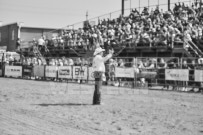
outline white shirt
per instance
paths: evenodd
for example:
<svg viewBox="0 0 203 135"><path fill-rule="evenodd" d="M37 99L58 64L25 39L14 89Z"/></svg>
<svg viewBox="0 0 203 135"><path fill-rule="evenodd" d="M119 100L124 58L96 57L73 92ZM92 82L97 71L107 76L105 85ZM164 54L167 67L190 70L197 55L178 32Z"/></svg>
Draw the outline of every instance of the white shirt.
<svg viewBox="0 0 203 135"><path fill-rule="evenodd" d="M45 43L45 42L41 37L38 41L38 45L42 45L42 47Z"/></svg>
<svg viewBox="0 0 203 135"><path fill-rule="evenodd" d="M109 54L105 57L100 56L102 55L96 55L93 60L93 65L94 71L105 72L105 67L104 63L113 56L111 55L113 54Z"/></svg>

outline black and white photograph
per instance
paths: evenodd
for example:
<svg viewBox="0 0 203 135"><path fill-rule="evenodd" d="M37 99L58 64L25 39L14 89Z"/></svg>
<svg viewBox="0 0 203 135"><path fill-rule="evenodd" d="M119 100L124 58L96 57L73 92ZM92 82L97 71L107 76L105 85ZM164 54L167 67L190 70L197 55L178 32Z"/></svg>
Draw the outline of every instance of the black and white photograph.
<svg viewBox="0 0 203 135"><path fill-rule="evenodd" d="M0 135L203 135L203 0L56 0L0 0Z"/></svg>

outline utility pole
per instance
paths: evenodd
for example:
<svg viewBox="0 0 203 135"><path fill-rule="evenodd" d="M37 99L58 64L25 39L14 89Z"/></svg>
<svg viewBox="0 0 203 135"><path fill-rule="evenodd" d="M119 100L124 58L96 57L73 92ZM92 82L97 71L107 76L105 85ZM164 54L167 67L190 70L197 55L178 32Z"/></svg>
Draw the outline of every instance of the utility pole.
<svg viewBox="0 0 203 135"><path fill-rule="evenodd" d="M168 11L170 11L170 0L168 0Z"/></svg>
<svg viewBox="0 0 203 135"><path fill-rule="evenodd" d="M88 10L86 13L86 22L88 19Z"/></svg>
<svg viewBox="0 0 203 135"><path fill-rule="evenodd" d="M150 7L149 1L151 0L148 0L148 10Z"/></svg>
<svg viewBox="0 0 203 135"><path fill-rule="evenodd" d="M121 13L122 11L121 15L124 16L124 1L126 0L122 0L122 9Z"/></svg>
<svg viewBox="0 0 203 135"><path fill-rule="evenodd" d="M130 14L131 12L131 0L130 1Z"/></svg>

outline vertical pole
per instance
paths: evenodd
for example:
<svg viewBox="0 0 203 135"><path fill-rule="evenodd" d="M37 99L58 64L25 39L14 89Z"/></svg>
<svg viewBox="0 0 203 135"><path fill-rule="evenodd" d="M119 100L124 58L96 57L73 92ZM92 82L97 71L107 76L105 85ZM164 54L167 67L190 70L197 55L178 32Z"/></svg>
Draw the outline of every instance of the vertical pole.
<svg viewBox="0 0 203 135"><path fill-rule="evenodd" d="M124 0L122 0L122 14L120 15L124 16Z"/></svg>
<svg viewBox="0 0 203 135"><path fill-rule="evenodd" d="M149 1L151 0L148 0L148 11L150 6Z"/></svg>
<svg viewBox="0 0 203 135"><path fill-rule="evenodd" d="M86 13L86 22L88 19L88 10Z"/></svg>
<svg viewBox="0 0 203 135"><path fill-rule="evenodd" d="M130 14L131 12L131 0L130 1Z"/></svg>
<svg viewBox="0 0 203 135"><path fill-rule="evenodd" d="M168 11L170 11L170 0L168 0Z"/></svg>

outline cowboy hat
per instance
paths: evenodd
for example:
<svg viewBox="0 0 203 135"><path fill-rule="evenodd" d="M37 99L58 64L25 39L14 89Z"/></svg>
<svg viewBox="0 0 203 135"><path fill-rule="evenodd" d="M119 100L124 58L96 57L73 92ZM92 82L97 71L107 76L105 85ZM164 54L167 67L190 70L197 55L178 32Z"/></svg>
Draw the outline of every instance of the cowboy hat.
<svg viewBox="0 0 203 135"><path fill-rule="evenodd" d="M96 55L106 50L104 48L103 50L100 46L99 48L95 49L95 51L93 55L95 56Z"/></svg>

